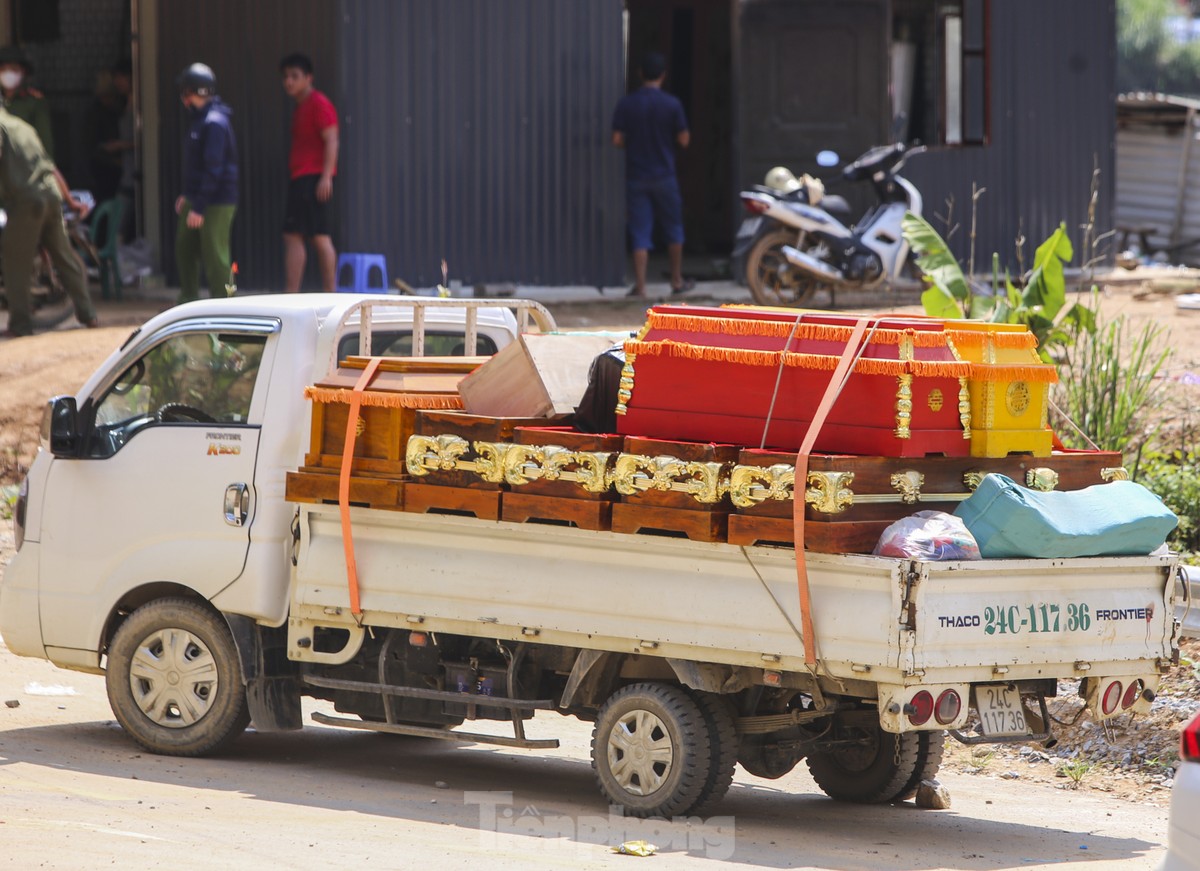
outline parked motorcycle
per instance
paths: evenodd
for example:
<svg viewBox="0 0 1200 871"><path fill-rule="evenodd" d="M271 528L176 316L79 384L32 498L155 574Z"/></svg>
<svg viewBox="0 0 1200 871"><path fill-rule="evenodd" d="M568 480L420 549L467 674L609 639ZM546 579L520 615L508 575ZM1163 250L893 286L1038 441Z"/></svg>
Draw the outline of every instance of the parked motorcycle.
<svg viewBox="0 0 1200 871"><path fill-rule="evenodd" d="M746 281L756 302L766 305L803 305L820 289L841 290L866 290L897 281L908 264L908 246L901 232L901 222L907 210L921 215L923 204L919 190L897 173L909 156L926 150L899 143L870 149L842 171L846 181L871 180L879 202L850 228L822 205L833 197L825 197L815 203L782 197L758 187L740 194L748 216L739 233L740 240L745 232L753 237L746 256ZM747 227L756 217L761 223Z"/></svg>

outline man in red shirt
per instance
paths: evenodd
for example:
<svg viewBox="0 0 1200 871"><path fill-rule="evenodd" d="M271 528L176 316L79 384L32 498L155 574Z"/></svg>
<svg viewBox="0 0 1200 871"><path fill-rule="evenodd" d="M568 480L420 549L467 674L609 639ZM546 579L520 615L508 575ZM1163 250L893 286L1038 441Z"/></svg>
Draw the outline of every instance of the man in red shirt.
<svg viewBox="0 0 1200 871"><path fill-rule="evenodd" d="M311 240L317 256L323 288L327 293L335 291L336 271L336 253L330 234L329 209L337 163L339 143L337 113L329 98L313 87L313 68L311 59L299 52L284 57L280 64L284 91L296 104L292 120L289 162L290 179L283 230L285 253L286 291L299 292L306 261L306 240Z"/></svg>

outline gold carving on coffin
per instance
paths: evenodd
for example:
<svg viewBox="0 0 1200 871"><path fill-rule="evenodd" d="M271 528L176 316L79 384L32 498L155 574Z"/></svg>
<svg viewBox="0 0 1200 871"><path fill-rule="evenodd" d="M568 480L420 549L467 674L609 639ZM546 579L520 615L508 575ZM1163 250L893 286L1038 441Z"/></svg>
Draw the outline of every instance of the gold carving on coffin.
<svg viewBox="0 0 1200 871"><path fill-rule="evenodd" d="M477 441L473 445L478 458L474 461L464 461L457 467L464 471L474 471L481 479L490 483L506 483L517 486L527 483L529 479L524 473L527 466L539 467L545 458L545 449L537 446L520 445Z"/></svg>
<svg viewBox="0 0 1200 871"><path fill-rule="evenodd" d="M927 404L930 410L936 413L940 411L944 405L944 395L940 389L935 388L930 391L927 400Z"/></svg>
<svg viewBox="0 0 1200 871"><path fill-rule="evenodd" d="M964 439L971 439L971 414L970 397L967 378L963 377L959 379L960 387L958 397L958 406L960 421L963 431L963 435Z"/></svg>
<svg viewBox="0 0 1200 871"><path fill-rule="evenodd" d="M1030 488L1035 490L1048 492L1054 490L1057 486L1059 482L1059 476L1057 472L1052 469L1043 467L1026 470L1026 485Z"/></svg>
<svg viewBox="0 0 1200 871"><path fill-rule="evenodd" d="M761 502L769 500L781 501L794 499L795 467L787 464L776 464L768 467L746 466L736 465L729 474L728 491L734 505L741 508L751 507Z"/></svg>
<svg viewBox="0 0 1200 871"><path fill-rule="evenodd" d="M913 406L912 381L914 377L910 374L898 375L898 388L895 407L896 413L896 428L893 434L900 439L907 439L911 437L911 421Z"/></svg>
<svg viewBox="0 0 1200 871"><path fill-rule="evenodd" d="M1014 419L1021 416L1028 410L1031 399L1031 392L1028 383L1021 381L1012 381L1006 389L1005 401L1007 410Z"/></svg>
<svg viewBox="0 0 1200 871"><path fill-rule="evenodd" d="M636 354L626 353L626 359L619 378L618 401L615 411L617 415L625 415L627 411L627 405L631 398L634 381L634 363L636 358Z"/></svg>
<svg viewBox="0 0 1200 871"><path fill-rule="evenodd" d="M717 463L686 462L677 458L665 455L653 457L622 453L617 456L610 479L614 488L623 495L631 495L648 490L683 492L690 495L698 502L709 504L719 502L727 486L723 476L725 464Z"/></svg>
<svg viewBox="0 0 1200 871"><path fill-rule="evenodd" d="M356 420L355 428L356 436L361 438L367 427L365 419L360 414Z"/></svg>
<svg viewBox="0 0 1200 871"><path fill-rule="evenodd" d="M918 502L921 496L920 489L924 482L926 476L914 470L906 470L891 475L890 480L891 486L900 493L900 501L905 504L914 504Z"/></svg>
<svg viewBox="0 0 1200 871"><path fill-rule="evenodd" d="M611 461L615 455L607 452L575 452L571 456L577 467L574 472L561 472L563 478L573 475L575 483L590 493L605 493L609 488L608 474Z"/></svg>
<svg viewBox="0 0 1200 871"><path fill-rule="evenodd" d="M1101 479L1106 482L1131 480L1128 470L1123 467L1107 467L1100 470Z"/></svg>
<svg viewBox="0 0 1200 871"><path fill-rule="evenodd" d="M963 480L964 484L970 492L974 492L978 487L987 473L976 471L969 471L963 474Z"/></svg>
<svg viewBox="0 0 1200 871"><path fill-rule="evenodd" d="M856 474L852 472L809 472L807 479L808 487L805 492L805 502L813 505L815 510L821 513L836 514L853 505L854 501L854 493L849 487Z"/></svg>
<svg viewBox="0 0 1200 871"><path fill-rule="evenodd" d="M914 336L912 331L908 329L900 338L898 345L898 356L901 361L910 362L914 360Z"/></svg>
<svg viewBox="0 0 1200 871"><path fill-rule="evenodd" d="M409 473L418 477L427 475L431 470L449 471L458 468L462 457L469 448L468 442L459 436L444 434L434 437L416 435L410 436L406 448L406 468Z"/></svg>

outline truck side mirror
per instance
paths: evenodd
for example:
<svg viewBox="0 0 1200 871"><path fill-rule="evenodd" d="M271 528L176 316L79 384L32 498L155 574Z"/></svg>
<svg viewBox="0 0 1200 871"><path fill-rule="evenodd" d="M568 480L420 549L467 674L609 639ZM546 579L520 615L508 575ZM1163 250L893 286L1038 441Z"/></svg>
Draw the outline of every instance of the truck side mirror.
<svg viewBox="0 0 1200 871"><path fill-rule="evenodd" d="M65 457L76 456L78 449L78 416L75 396L56 396L49 401L44 412L41 430L42 445L57 457Z"/></svg>

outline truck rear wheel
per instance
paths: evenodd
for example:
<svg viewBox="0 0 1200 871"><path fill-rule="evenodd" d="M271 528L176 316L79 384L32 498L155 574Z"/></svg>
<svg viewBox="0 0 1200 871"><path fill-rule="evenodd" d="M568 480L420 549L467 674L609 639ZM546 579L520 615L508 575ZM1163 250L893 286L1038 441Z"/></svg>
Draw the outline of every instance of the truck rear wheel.
<svg viewBox="0 0 1200 871"><path fill-rule="evenodd" d="M844 730L837 746L807 755L807 765L814 780L828 796L837 800L864 804L893 802L905 792L910 781L918 773L922 744L921 733L890 734L876 726L872 728L855 728ZM927 740L923 746L930 747Z"/></svg>
<svg viewBox="0 0 1200 871"><path fill-rule="evenodd" d="M923 731L915 733L918 737L918 757L914 772L905 786L891 801L903 801L914 797L922 780L931 780L935 778L943 758L946 732L938 731Z"/></svg>
<svg viewBox="0 0 1200 871"><path fill-rule="evenodd" d="M220 749L243 732L250 721L239 657L228 627L220 616L195 601L184 599L161 599L138 608L118 629L109 647L106 674L107 693L116 719L138 744L157 755L198 756Z"/></svg>
<svg viewBox="0 0 1200 871"><path fill-rule="evenodd" d="M601 791L613 803L622 806L628 815L636 817L662 816L669 817L687 813L699 803L708 784L712 765L709 729L701 709L687 692L676 686L654 683L637 683L616 691L601 708L594 727L591 750L593 765Z"/></svg>
<svg viewBox="0 0 1200 871"><path fill-rule="evenodd" d="M722 695L695 691L692 696L700 710L706 724L710 745L710 770L699 798L693 810L698 811L709 808L716 804L725 796L732 784L739 746L734 708L728 698Z"/></svg>

